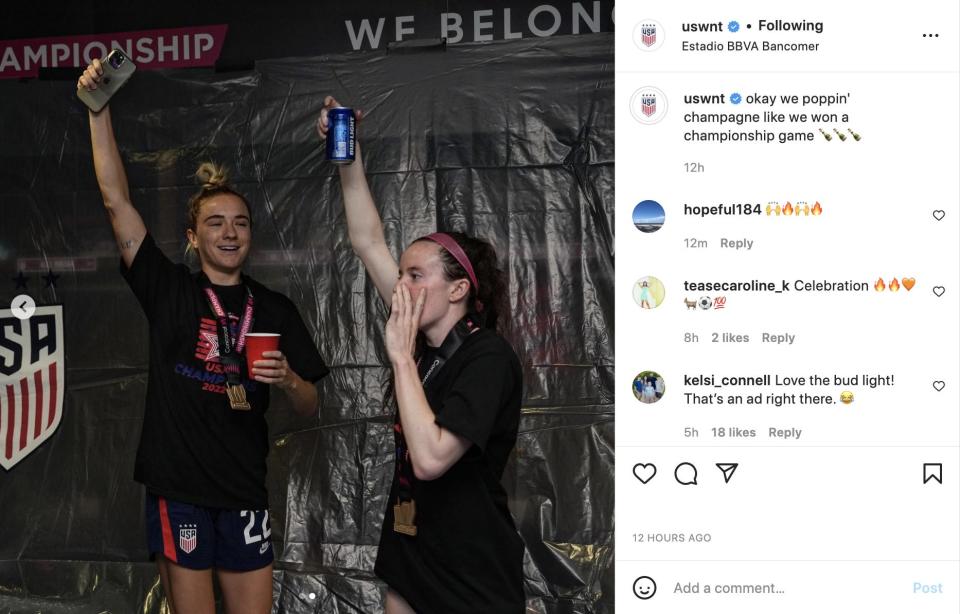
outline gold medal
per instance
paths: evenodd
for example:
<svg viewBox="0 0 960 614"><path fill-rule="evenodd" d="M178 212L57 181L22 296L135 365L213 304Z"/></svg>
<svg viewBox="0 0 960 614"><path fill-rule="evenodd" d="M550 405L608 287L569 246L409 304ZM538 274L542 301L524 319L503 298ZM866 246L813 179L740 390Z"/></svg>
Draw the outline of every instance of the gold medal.
<svg viewBox="0 0 960 614"><path fill-rule="evenodd" d="M394 531L403 534L413 537L417 535L417 528L414 523L416 511L415 501L411 500L409 501L399 502L394 507Z"/></svg>
<svg viewBox="0 0 960 614"><path fill-rule="evenodd" d="M228 384L226 388L228 398L229 398L231 408L235 410L250 410L251 407L247 400L245 388L241 385L232 385Z"/></svg>

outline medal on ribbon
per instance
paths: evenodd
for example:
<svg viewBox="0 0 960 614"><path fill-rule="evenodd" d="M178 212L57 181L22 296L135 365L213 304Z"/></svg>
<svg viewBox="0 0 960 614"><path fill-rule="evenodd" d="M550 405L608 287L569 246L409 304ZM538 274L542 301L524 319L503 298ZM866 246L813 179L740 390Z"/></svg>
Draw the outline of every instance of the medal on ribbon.
<svg viewBox="0 0 960 614"><path fill-rule="evenodd" d="M227 314L213 289L208 285L203 288L211 308L216 316L220 359L226 378L226 392L231 408L235 410L250 410L251 408L246 396L246 390L242 383L241 376L243 364L241 357L246 341L246 335L252 329L254 300L249 288L245 289L247 295L243 318L235 339L231 334Z"/></svg>
<svg viewBox="0 0 960 614"><path fill-rule="evenodd" d="M417 536L417 528L415 524L415 518L416 508L415 501L411 499L408 501L399 501L394 507L394 531L400 533L413 537Z"/></svg>

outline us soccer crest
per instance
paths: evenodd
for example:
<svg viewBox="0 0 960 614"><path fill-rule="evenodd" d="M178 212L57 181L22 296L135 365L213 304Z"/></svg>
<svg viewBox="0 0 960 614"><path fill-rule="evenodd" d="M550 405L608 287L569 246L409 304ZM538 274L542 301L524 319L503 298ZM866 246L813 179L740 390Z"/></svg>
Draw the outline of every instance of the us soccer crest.
<svg viewBox="0 0 960 614"><path fill-rule="evenodd" d="M0 309L0 466L8 471L39 447L55 433L62 420L65 382L64 356L63 309L60 305L36 307L35 314L24 320L18 319L10 309Z"/></svg>
<svg viewBox="0 0 960 614"><path fill-rule="evenodd" d="M656 113L657 103L655 94L651 93L645 93L641 95L641 111L645 116L650 117Z"/></svg>
<svg viewBox="0 0 960 614"><path fill-rule="evenodd" d="M657 37L657 28L655 24L646 23L640 25L641 41L646 47L651 47L656 43Z"/></svg>
<svg viewBox="0 0 960 614"><path fill-rule="evenodd" d="M666 116L668 104L666 95L659 89L651 86L646 86L635 91L630 100L630 111L633 116L639 123L648 125L658 123Z"/></svg>
<svg viewBox="0 0 960 614"><path fill-rule="evenodd" d="M180 548L184 553L189 554L194 551L197 545L197 532L196 525L181 525L179 531L179 544Z"/></svg>
<svg viewBox="0 0 960 614"><path fill-rule="evenodd" d="M632 35L635 46L642 52L654 52L664 45L666 31L661 23L651 19L643 19L634 27Z"/></svg>

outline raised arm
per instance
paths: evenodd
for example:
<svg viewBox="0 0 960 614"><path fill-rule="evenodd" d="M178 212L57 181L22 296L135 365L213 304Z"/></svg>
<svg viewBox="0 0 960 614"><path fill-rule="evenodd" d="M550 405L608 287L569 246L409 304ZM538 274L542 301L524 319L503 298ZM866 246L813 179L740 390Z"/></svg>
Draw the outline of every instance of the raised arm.
<svg viewBox="0 0 960 614"><path fill-rule="evenodd" d="M385 240L381 219L377 210L366 179L360 147L358 142L355 162L348 165L340 165L339 169L349 236L354 251L360 258L383 300L389 304L398 278L398 264L388 249ZM327 115L328 109L339 106L336 100L328 96L325 100L323 109L317 125L321 138L325 138L328 130Z"/></svg>
<svg viewBox="0 0 960 614"><path fill-rule="evenodd" d="M97 180L120 251L122 260L127 267L131 265L147 232L143 220L131 203L126 175L116 143L113 131L109 105L98 113L89 112L92 151ZM103 72L101 61L95 58L78 80L78 88L96 89Z"/></svg>

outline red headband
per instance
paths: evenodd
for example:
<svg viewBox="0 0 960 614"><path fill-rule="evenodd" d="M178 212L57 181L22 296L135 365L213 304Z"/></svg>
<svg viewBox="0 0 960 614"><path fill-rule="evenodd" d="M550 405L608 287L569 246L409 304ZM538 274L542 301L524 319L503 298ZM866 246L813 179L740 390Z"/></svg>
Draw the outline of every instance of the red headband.
<svg viewBox="0 0 960 614"><path fill-rule="evenodd" d="M436 232L423 237L424 240L430 240L436 242L449 252L459 264L463 267L467 274L476 291L479 291L479 284L470 260L462 248L453 237L445 233ZM482 309L481 303L477 301L478 308Z"/></svg>

